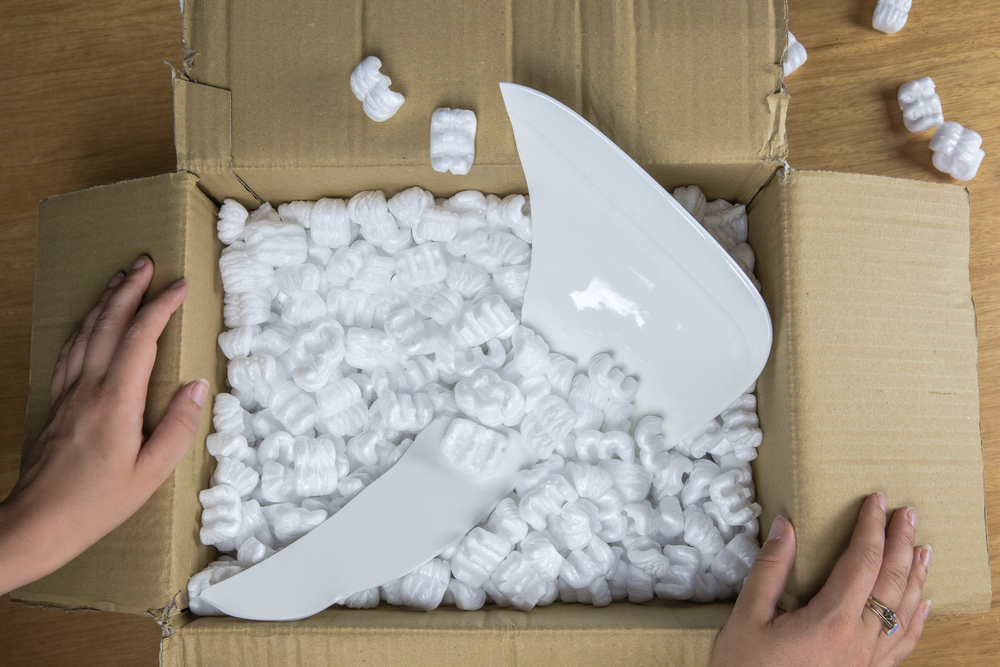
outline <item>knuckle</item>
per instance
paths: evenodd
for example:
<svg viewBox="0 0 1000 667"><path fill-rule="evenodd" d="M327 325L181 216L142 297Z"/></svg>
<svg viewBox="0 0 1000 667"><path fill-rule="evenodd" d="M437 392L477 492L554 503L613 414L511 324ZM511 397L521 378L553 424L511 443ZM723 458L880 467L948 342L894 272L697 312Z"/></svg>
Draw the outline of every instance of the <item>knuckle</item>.
<svg viewBox="0 0 1000 667"><path fill-rule="evenodd" d="M851 626L851 618L842 604L830 604L825 606L824 610L818 619L817 624L822 634L832 640L841 638Z"/></svg>
<svg viewBox="0 0 1000 667"><path fill-rule="evenodd" d="M94 332L106 331L114 326L116 318L116 311L112 308L109 307L104 309L94 322Z"/></svg>
<svg viewBox="0 0 1000 667"><path fill-rule="evenodd" d="M123 334L123 340L141 343L150 340L150 334L148 326L140 320L133 320L126 328Z"/></svg>
<svg viewBox="0 0 1000 667"><path fill-rule="evenodd" d="M85 347L88 342L90 337L90 333L81 329L76 335L73 342L72 347L75 348Z"/></svg>
<svg viewBox="0 0 1000 667"><path fill-rule="evenodd" d="M877 573L881 569L882 563L882 550L877 546L870 543L864 542L857 544L852 544L848 550L853 558L857 561L860 570L867 574Z"/></svg>
<svg viewBox="0 0 1000 667"><path fill-rule="evenodd" d="M849 655L855 652L850 648L857 643L858 633L855 619L844 610L838 610L831 613L824 618L820 626L820 635L823 639L821 643L841 655Z"/></svg>
<svg viewBox="0 0 1000 667"><path fill-rule="evenodd" d="M905 564L887 561L882 564L882 570L896 586L900 593L904 589L909 575L910 570L909 563Z"/></svg>
<svg viewBox="0 0 1000 667"><path fill-rule="evenodd" d="M915 586L918 591L922 592L925 583L928 575L928 569L920 564L911 568L910 574L908 580L910 586Z"/></svg>
<svg viewBox="0 0 1000 667"><path fill-rule="evenodd" d="M182 422L185 428L192 436L197 433L200 425L200 418L189 411L184 411L184 415L182 418Z"/></svg>
<svg viewBox="0 0 1000 667"><path fill-rule="evenodd" d="M769 569L783 566L783 562L779 556L774 551L762 549L758 554L754 563L754 567L761 569Z"/></svg>

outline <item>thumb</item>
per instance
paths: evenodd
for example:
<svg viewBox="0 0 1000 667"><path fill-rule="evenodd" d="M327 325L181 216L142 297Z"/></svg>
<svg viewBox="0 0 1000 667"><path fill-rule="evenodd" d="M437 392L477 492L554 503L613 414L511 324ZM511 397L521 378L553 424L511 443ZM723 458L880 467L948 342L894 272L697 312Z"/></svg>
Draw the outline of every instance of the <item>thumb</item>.
<svg viewBox="0 0 1000 667"><path fill-rule="evenodd" d="M198 431L202 412L207 397L209 385L206 380L202 379L186 385L177 392L159 423L140 450L137 460L136 467L155 480L157 486L167 478L191 445Z"/></svg>
<svg viewBox="0 0 1000 667"><path fill-rule="evenodd" d="M734 614L764 623L775 618L777 605L782 595L794 562L796 547L795 534L790 521L779 515L772 524L770 532L751 569L735 605Z"/></svg>

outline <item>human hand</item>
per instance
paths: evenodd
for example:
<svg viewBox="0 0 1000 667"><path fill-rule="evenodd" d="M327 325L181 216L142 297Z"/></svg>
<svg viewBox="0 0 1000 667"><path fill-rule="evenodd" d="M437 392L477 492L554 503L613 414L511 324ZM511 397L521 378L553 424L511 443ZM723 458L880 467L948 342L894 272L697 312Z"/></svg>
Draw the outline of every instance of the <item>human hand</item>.
<svg viewBox="0 0 1000 667"><path fill-rule="evenodd" d="M205 379L187 384L175 395L155 430L146 439L142 430L147 389L157 349L157 339L187 293L187 284L181 279L142 307L138 308L153 275L153 263L143 255L126 275L119 273L73 335L65 342L52 376L50 419L36 442L24 450L18 482L8 498L0 506L0 595L60 568L132 515L167 478L195 438L209 388Z"/></svg>
<svg viewBox="0 0 1000 667"><path fill-rule="evenodd" d="M712 667L773 665L794 666L864 666L887 667L899 665L918 642L931 602L920 600L932 553L930 546L914 547L916 511L911 508L898 508L886 528L885 497L879 493L866 497L848 550L841 556L823 589L804 607L786 614L776 610L793 564L796 548L795 533L789 521L777 517L739 596L730 619L718 637L712 657ZM869 594L896 612L899 628L890 636L884 635L879 617L864 606Z"/></svg>

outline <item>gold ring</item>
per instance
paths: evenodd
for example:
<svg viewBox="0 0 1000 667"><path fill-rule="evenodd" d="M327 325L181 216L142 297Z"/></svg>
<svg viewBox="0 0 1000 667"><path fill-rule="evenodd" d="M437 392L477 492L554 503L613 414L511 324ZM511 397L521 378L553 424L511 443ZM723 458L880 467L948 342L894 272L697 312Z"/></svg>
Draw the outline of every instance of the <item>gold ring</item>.
<svg viewBox="0 0 1000 667"><path fill-rule="evenodd" d="M895 611L885 605L872 596L869 596L866 602L866 607L871 610L878 616L881 621L883 626L882 630L887 636L891 636L899 627Z"/></svg>

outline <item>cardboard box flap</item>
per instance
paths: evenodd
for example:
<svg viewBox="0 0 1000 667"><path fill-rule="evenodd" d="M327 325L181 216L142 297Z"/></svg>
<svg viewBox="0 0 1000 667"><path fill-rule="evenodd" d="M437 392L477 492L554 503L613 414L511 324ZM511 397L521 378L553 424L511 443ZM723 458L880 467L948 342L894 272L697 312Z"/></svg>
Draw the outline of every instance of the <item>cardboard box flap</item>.
<svg viewBox="0 0 1000 667"><path fill-rule="evenodd" d="M227 89L192 82L175 74L173 78L175 129L175 149L177 156L177 168L200 176L202 189L216 197L219 202L226 197L231 197L252 208L256 208L260 203L232 170L231 131L231 93ZM188 122L195 117L199 122Z"/></svg>
<svg viewBox="0 0 1000 667"><path fill-rule="evenodd" d="M188 174L172 174L93 188L44 200L39 208L28 408L25 427L26 442L33 442L46 424L49 407L49 377L63 343L94 304L116 271L129 268L139 254L147 253L157 267L149 293L155 294L180 277L187 277L191 290L183 306L175 313L158 342L158 353L147 398L145 431L156 424L176 391L185 383L204 376L219 387L218 367L215 337L221 326L221 280L205 267L214 267L220 249L214 237L214 205L198 190L195 177ZM175 595L185 588L187 577L208 559L210 550L197 544L198 490L207 484L208 470L203 447L193 447L172 476L134 516L59 571L12 593L13 599L29 603L159 615L185 600ZM205 409L198 441L203 442L211 421L211 410Z"/></svg>
<svg viewBox="0 0 1000 667"><path fill-rule="evenodd" d="M791 606L807 602L819 589L847 544L863 497L877 489L885 493L890 507L913 506L919 511L917 541L934 546L934 565L924 591L939 613L977 612L989 609L991 589L984 517L984 482L979 420L976 322L969 281L969 193L962 187L864 175L795 171L771 182L750 206L750 242L758 254L758 276L774 322L773 354L758 385L760 418L765 440L753 469L765 526L780 512L798 523L798 554L784 602Z"/></svg>
<svg viewBox="0 0 1000 667"><path fill-rule="evenodd" d="M744 3L579 3L568 0L492 0L472 4L451 0L435 4L433 10L400 0L385 2L309 2L292 6L243 0L191 0L185 12L186 42L192 55L184 72L193 81L232 91L232 168L255 193L270 188L269 174L287 172L316 178L316 171L375 167L409 171L398 181L424 184L429 174L429 119L434 109L443 106L474 109L478 117L476 165L468 177L450 177L440 192L479 187L476 171L504 167L520 171L516 151L498 86L502 80L526 84L554 96L585 116L653 174L669 166L706 165L740 167L747 182L763 160L778 160L786 154L784 131L785 98L780 92L780 59L785 47L784 1L754 0ZM378 124L365 116L348 83L351 70L367 55L379 55L395 89L406 96L406 102L392 119ZM214 124L217 119L186 114L185 124ZM204 165L225 160L187 153L187 160ZM728 194L749 199L767 176L748 188ZM178 132L198 136L213 131L190 128ZM201 145L198 150L223 150L222 146Z"/></svg>
<svg viewBox="0 0 1000 667"><path fill-rule="evenodd" d="M373 610L330 609L303 621L283 623L254 623L226 617L183 617L176 631L161 643L161 664L165 667L241 667L248 664L319 665L396 665L428 666L588 664L619 664L626 655L629 663L683 667L707 667L716 636L732 610L731 602L699 605L655 602L644 605L621 603L602 608L557 603L549 607L538 607L527 613L493 607L472 613L444 607L430 613L385 605Z"/></svg>

